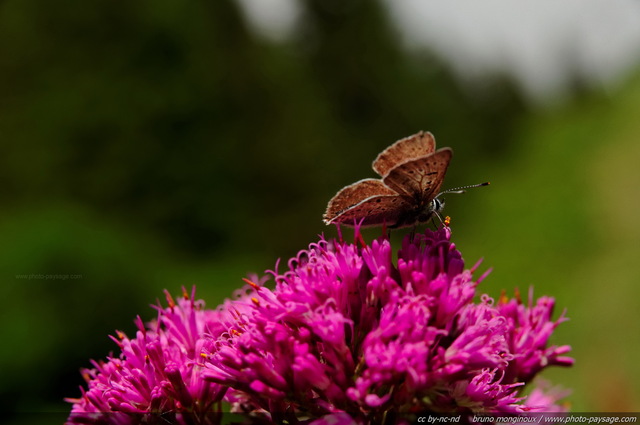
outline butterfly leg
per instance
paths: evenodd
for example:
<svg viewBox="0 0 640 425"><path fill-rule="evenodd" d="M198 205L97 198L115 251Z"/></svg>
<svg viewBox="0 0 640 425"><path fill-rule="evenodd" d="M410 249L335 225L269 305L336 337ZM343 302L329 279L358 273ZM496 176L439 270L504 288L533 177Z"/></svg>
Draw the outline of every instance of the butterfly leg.
<svg viewBox="0 0 640 425"><path fill-rule="evenodd" d="M387 226L386 220L383 221L382 231L382 235L388 239L390 239L391 235L391 228L393 227Z"/></svg>
<svg viewBox="0 0 640 425"><path fill-rule="evenodd" d="M450 219L446 220L448 219L443 218L441 214L437 211L432 211L434 212L434 216L437 217L443 227L448 227L448 223L450 222ZM432 220L437 230L438 227L434 220Z"/></svg>
<svg viewBox="0 0 640 425"><path fill-rule="evenodd" d="M416 234L416 231L418 223L415 223L412 227L410 233L410 241L413 242Z"/></svg>

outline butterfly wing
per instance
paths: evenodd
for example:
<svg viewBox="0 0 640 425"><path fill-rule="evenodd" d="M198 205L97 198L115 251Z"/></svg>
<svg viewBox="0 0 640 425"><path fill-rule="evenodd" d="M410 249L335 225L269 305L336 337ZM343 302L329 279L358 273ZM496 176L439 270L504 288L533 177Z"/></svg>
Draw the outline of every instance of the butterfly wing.
<svg viewBox="0 0 640 425"><path fill-rule="evenodd" d="M348 208L329 220L325 217L326 224L335 223L340 223L352 227L359 223L363 227L376 226L385 224L391 227L400 222L405 213L411 206L403 198L397 195L383 195L373 196L364 200L359 203Z"/></svg>
<svg viewBox="0 0 640 425"><path fill-rule="evenodd" d="M452 156L452 150L449 148L442 148L434 153L415 159L404 162L391 169L386 176L382 180L384 184L395 191L408 202L422 202L426 204L434 198L438 193L443 182L450 161Z"/></svg>
<svg viewBox="0 0 640 425"><path fill-rule="evenodd" d="M360 221L364 218L363 225L365 226L386 223L391 224L395 222L402 208L406 208L407 204L395 191L384 185L383 181L376 179L364 179L342 189L331 199L323 218L326 224L337 222L352 226L355 220ZM384 214L388 214L388 219L384 219Z"/></svg>
<svg viewBox="0 0 640 425"><path fill-rule="evenodd" d="M434 137L430 132L421 132L398 141L393 144L380 153L373 163L372 166L375 172L384 177L394 168L400 164L409 160L420 158L435 152L435 141Z"/></svg>

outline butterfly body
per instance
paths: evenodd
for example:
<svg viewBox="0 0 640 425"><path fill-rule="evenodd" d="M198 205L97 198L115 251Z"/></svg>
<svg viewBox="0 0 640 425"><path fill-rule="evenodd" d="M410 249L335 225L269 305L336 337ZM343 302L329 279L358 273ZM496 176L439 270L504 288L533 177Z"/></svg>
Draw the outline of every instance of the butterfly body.
<svg viewBox="0 0 640 425"><path fill-rule="evenodd" d="M436 215L441 213L444 207L444 202L436 198L435 198L428 203L423 205L422 202L418 204L410 211L400 216L398 222L387 227L393 228L397 228L409 226L419 223L424 223L430 220Z"/></svg>
<svg viewBox="0 0 640 425"><path fill-rule="evenodd" d="M405 227L428 221L435 215L439 217L445 203L437 197L443 193L461 193L457 189L439 193L453 152L450 148L435 149L435 139L430 132L420 132L412 136L399 140L381 152L371 166L383 178L361 180L340 190L329 202L324 218L326 224L337 223L353 226L357 224L363 227L382 225L392 228Z"/></svg>

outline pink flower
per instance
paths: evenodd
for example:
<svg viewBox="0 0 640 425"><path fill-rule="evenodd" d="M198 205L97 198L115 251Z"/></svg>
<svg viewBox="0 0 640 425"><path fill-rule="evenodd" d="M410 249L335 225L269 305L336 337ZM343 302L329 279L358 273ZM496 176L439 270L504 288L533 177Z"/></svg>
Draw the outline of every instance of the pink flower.
<svg viewBox="0 0 640 425"><path fill-rule="evenodd" d="M204 309L203 301L195 301L194 294L189 295L185 292L177 302L165 291L168 307L156 306L159 318L145 325L139 317L135 321L138 328L135 338L131 339L119 331L118 338L112 337L121 350L121 355L102 361L93 361L94 369L83 369L83 375L88 385L88 390L81 389L83 394L77 399L67 399L74 404L68 423L99 423L136 424L143 420L152 421L156 415L163 420L178 423L188 423L195 418L201 423L217 423L220 409L219 404L227 389L200 378L204 360L200 355L206 334L219 325L221 313Z"/></svg>
<svg viewBox="0 0 640 425"><path fill-rule="evenodd" d="M140 319L136 320L139 330L134 340L119 334L120 356L94 363L95 368L84 372L89 388L74 403L69 423L99 423L101 412L125 412L110 418L112 423L135 423L136 415L152 414L175 423L219 423L224 403L231 412L245 414L254 423L279 423L336 424L411 423L417 413L459 413L465 415L486 413L525 414L562 409L556 403L564 394L535 387L528 397L522 391L547 365L571 366L574 360L565 356L570 347L549 345L550 335L565 318L552 319L554 300L546 296L534 301L531 291L526 306L518 296L510 300L503 296L496 302L485 294L475 303L476 287L487 274L473 278L476 267L466 271L461 255L452 242L449 228L405 236L395 263L390 239L382 237L367 245L356 230L356 243L321 239L289 261L286 272L270 272L274 289L264 286L265 279L253 278L236 297L214 310L205 310L202 303L185 294L177 303L167 294L169 308L158 307L158 319L144 326Z"/></svg>
<svg viewBox="0 0 640 425"><path fill-rule="evenodd" d="M508 341L510 350L515 357L509 366L508 374L511 379L529 381L543 368L550 365L571 366L575 360L562 355L570 351L570 347L566 345L560 346L548 346L548 341L554 329L561 323L567 320L564 311L556 321L551 320L555 302L553 298L547 297L540 297L534 304L532 287L529 293L529 300L526 306L521 301L519 295L510 300L502 296L497 308L500 312L509 322L510 333Z"/></svg>
<svg viewBox="0 0 640 425"><path fill-rule="evenodd" d="M275 290L256 285L253 301L242 317L242 330L228 338L208 341L205 377L220 385L228 386L244 394L234 406L235 411L258 413L275 421L295 421L305 417L319 418L344 412L352 419L371 423L410 412L513 413L530 411L521 389L546 365L570 365L573 360L561 356L569 347L547 347L547 340L551 332L563 318L551 323L551 298L541 298L536 306L523 306L515 302L495 304L486 294L478 304L474 304L475 288L483 277L474 280L470 270L465 270L461 255L450 241L450 230L446 228L405 237L396 267L392 260L392 248L389 239L381 238L368 245L322 240L290 261L288 270L281 274L274 272Z"/></svg>

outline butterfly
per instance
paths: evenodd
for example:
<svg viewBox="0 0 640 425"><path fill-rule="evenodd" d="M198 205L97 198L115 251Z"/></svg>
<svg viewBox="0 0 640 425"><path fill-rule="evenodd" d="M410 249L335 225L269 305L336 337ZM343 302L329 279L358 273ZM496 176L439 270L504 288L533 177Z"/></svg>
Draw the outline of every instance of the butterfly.
<svg viewBox="0 0 640 425"><path fill-rule="evenodd" d="M322 220L327 224L338 223L350 226L359 225L363 227L385 225L390 228L401 228L429 221L435 216L442 220L441 212L444 207L444 201L438 198L445 193L462 193L468 188L488 185L489 182L447 190L443 192L439 192L452 156L452 150L447 147L436 150L435 138L431 133L422 131L416 134L397 141L379 154L372 164L373 169L383 179L364 179L343 188L330 200Z"/></svg>

